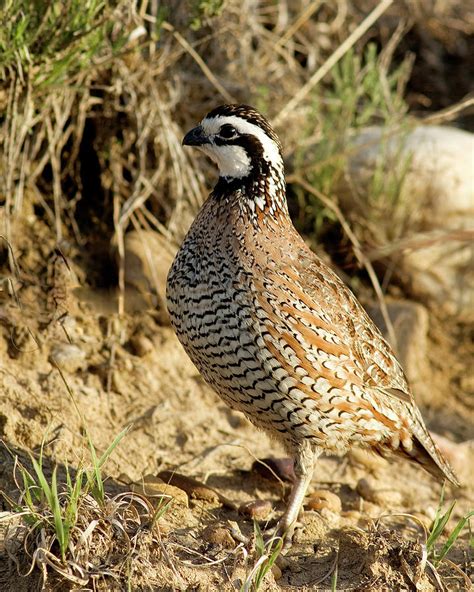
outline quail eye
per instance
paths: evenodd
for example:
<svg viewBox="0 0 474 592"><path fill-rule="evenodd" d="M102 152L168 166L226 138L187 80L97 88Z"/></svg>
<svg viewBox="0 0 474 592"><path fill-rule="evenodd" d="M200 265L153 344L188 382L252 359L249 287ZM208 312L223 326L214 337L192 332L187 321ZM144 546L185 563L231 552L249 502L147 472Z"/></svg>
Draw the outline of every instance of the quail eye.
<svg viewBox="0 0 474 592"><path fill-rule="evenodd" d="M221 138L229 139L237 135L237 131L236 130L232 125L228 124L225 125L221 127L219 134Z"/></svg>

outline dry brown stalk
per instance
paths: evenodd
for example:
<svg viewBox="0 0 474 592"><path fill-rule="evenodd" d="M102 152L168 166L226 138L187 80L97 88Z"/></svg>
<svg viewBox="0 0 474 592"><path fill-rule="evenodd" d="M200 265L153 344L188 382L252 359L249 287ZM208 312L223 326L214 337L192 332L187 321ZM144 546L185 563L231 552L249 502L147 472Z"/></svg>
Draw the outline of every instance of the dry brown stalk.
<svg viewBox="0 0 474 592"><path fill-rule="evenodd" d="M206 77L224 99L228 103L235 103L236 99L223 87L211 70L189 42L169 23L164 23L163 27L171 32L176 39L188 53L189 53L199 66Z"/></svg>
<svg viewBox="0 0 474 592"><path fill-rule="evenodd" d="M277 115L273 120L273 125L278 126L286 118L309 93L347 52L367 31L389 7L393 2L393 0L382 0L374 9L333 53L299 90L293 97Z"/></svg>

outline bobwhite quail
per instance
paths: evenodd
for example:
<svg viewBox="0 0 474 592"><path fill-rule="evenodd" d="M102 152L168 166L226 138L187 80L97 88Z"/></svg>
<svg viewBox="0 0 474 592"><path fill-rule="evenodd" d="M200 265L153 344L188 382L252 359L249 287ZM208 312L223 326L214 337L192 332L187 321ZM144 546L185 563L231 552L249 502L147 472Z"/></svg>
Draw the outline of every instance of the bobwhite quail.
<svg viewBox="0 0 474 592"><path fill-rule="evenodd" d="M419 463L436 477L457 484L456 478L430 436L412 396L403 371L392 350L352 293L332 270L307 247L293 225L288 212L280 141L266 119L254 109L245 105L223 105L212 111L183 138L183 145L197 147L218 164L220 176L214 189L196 217L170 269L167 282L167 301L171 322L183 347L204 378L229 406L244 413L253 424L280 438L294 458L296 477L286 510L279 523L278 532L290 539L316 460L321 453L341 454L357 444L382 453L394 452Z"/></svg>

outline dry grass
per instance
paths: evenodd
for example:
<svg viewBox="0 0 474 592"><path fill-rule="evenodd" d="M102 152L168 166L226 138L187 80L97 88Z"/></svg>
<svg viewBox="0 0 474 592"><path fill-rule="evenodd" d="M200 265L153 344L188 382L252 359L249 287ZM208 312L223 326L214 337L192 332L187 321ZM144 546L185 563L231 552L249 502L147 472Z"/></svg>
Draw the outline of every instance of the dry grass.
<svg viewBox="0 0 474 592"><path fill-rule="evenodd" d="M51 517L46 509L38 511L34 516L36 522L32 525L25 519L32 516L28 507L19 507L15 513L4 515L2 521L8 520L10 526L5 535L4 545L8 558L18 567L20 576L29 576L36 568L41 575L41 586L60 581L79 586L87 586L96 589L102 582L109 589L119 589L124 582L139 579L140 570L145 570L150 561L160 561L162 544L156 510L148 499L135 493L128 492L106 497L104 506L99 505L91 494L80 496L77 520L71 531L65 558L58 556L56 534L48 527Z"/></svg>
<svg viewBox="0 0 474 592"><path fill-rule="evenodd" d="M221 3L203 2L194 4L192 10L186 1L171 13L153 0L137 5L130 0L123 0L114 7L89 0L88 30L83 20L75 24L77 41L56 33L47 44L48 32L67 12L77 10L77 4L72 0L61 14L48 10L38 25L43 32L16 42L17 51L5 53L8 39L4 40L2 95L7 112L0 133L3 161L2 190L5 205L1 231L16 251L15 224L27 201L40 204L59 244L70 237L84 246L91 240L91 230L78 220L78 209L95 210L91 200L101 199L105 230L116 235L120 254L123 250L123 235L132 224L157 230L179 241L206 193L203 175L193 158L180 147L183 129L220 101L251 101L274 118L277 128L285 129L285 147L289 155L307 134L308 126L317 125L311 137L326 136L331 126L324 128L325 108L316 120L311 115L315 98L322 94L314 86L331 84L331 69L353 44L363 44L392 3L386 0L365 19L349 3L258 3L242 14L239 3L225 2L223 17L207 17L219 13ZM405 22L385 48L381 61L387 79L391 57L409 24ZM10 36L20 38L21 17L12 10L11 19L19 21ZM342 137L334 143L333 157L340 148ZM88 44L87 62L83 59L84 43ZM389 13L382 27L391 22L394 13Z"/></svg>

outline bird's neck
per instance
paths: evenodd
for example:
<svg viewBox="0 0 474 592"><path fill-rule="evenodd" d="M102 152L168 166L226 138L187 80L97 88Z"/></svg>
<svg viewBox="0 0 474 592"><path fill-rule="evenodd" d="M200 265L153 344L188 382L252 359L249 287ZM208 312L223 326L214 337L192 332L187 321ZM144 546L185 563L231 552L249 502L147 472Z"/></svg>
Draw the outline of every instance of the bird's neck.
<svg viewBox="0 0 474 592"><path fill-rule="evenodd" d="M213 197L218 200L228 199L231 206L240 208L243 216L248 217L250 221L257 224L263 221L269 216L276 218L289 216L286 195L286 187L283 162L269 163L265 161L262 165L253 168L247 176L239 178L233 178L220 176L213 192Z"/></svg>

